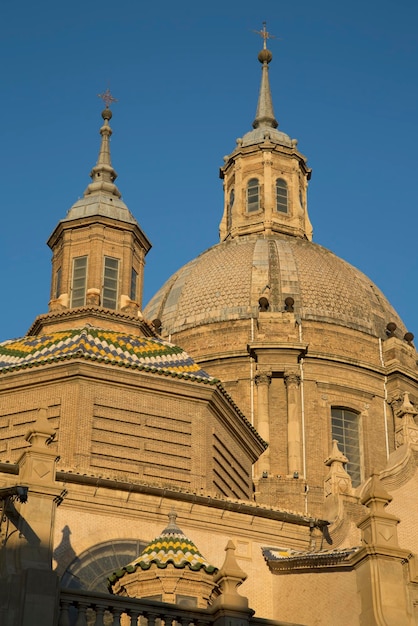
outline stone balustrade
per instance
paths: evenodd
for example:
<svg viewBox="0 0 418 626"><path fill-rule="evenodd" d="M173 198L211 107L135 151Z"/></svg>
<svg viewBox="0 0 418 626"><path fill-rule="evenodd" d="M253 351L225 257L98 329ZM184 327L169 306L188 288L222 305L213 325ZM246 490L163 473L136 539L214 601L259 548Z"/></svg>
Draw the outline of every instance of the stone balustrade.
<svg viewBox="0 0 418 626"><path fill-rule="evenodd" d="M241 611L233 608L218 610L212 607L208 609L197 609L182 607L177 605L140 599L116 596L108 594L94 593L62 589L60 595L60 609L58 621L58 626L201 626L234 624L241 626L286 626L285 622L278 622L255 618L251 609Z"/></svg>

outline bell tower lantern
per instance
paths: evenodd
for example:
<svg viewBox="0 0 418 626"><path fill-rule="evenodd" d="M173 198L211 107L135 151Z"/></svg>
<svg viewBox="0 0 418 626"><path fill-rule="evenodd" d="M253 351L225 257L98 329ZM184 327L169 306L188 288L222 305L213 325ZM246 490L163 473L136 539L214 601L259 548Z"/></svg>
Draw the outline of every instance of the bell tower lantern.
<svg viewBox="0 0 418 626"><path fill-rule="evenodd" d="M91 180L82 198L71 207L65 218L60 221L47 242L53 253L52 264L51 296L49 306L51 313L79 310L85 308L101 310L101 318L104 312L123 312L131 316L139 316L142 305L144 258L152 245L121 198L121 194L115 183L117 175L111 163L110 146L111 129L109 123L112 117L110 105L114 101L108 89L102 96L106 106L102 113L103 124L100 129L101 144L97 161L90 174Z"/></svg>
<svg viewBox="0 0 418 626"><path fill-rule="evenodd" d="M237 146L233 152L224 158L224 164L220 171L220 176L224 182L224 212L220 227L220 241L255 233L282 233L312 240L312 228L307 211L307 188L311 173L305 158L297 149L297 141L278 129L278 123L274 114L269 79L269 64L272 59L272 53L267 48L267 39L271 37L265 25L259 33L264 39L263 49L259 52L258 59L262 65L261 83L256 114L252 130L237 140Z"/></svg>

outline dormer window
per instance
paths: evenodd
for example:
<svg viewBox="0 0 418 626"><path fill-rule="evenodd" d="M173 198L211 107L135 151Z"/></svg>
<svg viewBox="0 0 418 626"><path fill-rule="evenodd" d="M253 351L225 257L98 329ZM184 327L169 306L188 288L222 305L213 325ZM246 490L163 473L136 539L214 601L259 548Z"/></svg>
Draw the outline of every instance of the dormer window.
<svg viewBox="0 0 418 626"><path fill-rule="evenodd" d="M249 213L258 211L260 207L260 189L259 182L257 178L252 178L248 181L247 188L247 212Z"/></svg>
<svg viewBox="0 0 418 626"><path fill-rule="evenodd" d="M281 178L276 179L276 209L278 212L287 213L288 211L288 191L287 182Z"/></svg>

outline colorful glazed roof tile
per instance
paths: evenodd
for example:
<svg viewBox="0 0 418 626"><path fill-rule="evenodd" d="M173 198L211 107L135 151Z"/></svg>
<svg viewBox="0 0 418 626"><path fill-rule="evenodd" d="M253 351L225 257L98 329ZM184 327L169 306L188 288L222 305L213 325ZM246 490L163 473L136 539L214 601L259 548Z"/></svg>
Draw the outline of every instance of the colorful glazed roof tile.
<svg viewBox="0 0 418 626"><path fill-rule="evenodd" d="M176 524L176 514L173 510L169 515L169 523L162 533L148 544L140 555L132 562L120 570L117 571L108 578L110 586L117 580L121 578L127 573L132 573L137 569L148 570L154 563L159 569L164 569L170 564L178 569L183 569L187 567L193 571L199 571L203 569L210 574L215 573L218 569L211 565L201 554L193 542L187 538L183 532Z"/></svg>
<svg viewBox="0 0 418 626"><path fill-rule="evenodd" d="M358 546L351 548L344 548L327 550L307 551L303 552L288 548L263 548L263 555L271 571L280 572L302 570L314 568L316 569L321 568L350 567L349 557L360 549Z"/></svg>
<svg viewBox="0 0 418 626"><path fill-rule="evenodd" d="M27 336L20 339L10 340L0 343L0 374L20 368L32 367L67 359L82 358L124 367L132 367L147 371L214 384L219 381L202 370L183 349L157 337L142 337L121 332L105 330L87 326L79 329L66 330L35 336Z"/></svg>

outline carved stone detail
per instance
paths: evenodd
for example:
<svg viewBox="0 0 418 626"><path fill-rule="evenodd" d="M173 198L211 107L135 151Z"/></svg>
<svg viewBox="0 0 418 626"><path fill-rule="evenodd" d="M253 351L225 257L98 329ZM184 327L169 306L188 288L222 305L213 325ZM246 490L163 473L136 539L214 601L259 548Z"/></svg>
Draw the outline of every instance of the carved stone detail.
<svg viewBox="0 0 418 626"><path fill-rule="evenodd" d="M330 456L326 459L325 464L330 468L328 474L325 479L324 484L325 497L336 494L343 495L351 495L353 492L351 479L344 466L348 461L347 457L339 450L337 440L333 440L333 447Z"/></svg>
<svg viewBox="0 0 418 626"><path fill-rule="evenodd" d="M292 386L296 386L298 387L300 385L301 379L300 375L298 371L286 371L284 374L284 378L286 386L288 387Z"/></svg>
<svg viewBox="0 0 418 626"><path fill-rule="evenodd" d="M271 381L272 375L271 371L260 371L256 373L255 378L255 382L257 386L260 385L264 384L266 385L270 385Z"/></svg>

